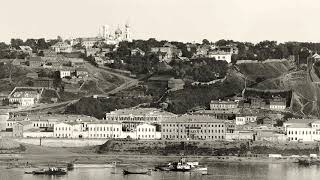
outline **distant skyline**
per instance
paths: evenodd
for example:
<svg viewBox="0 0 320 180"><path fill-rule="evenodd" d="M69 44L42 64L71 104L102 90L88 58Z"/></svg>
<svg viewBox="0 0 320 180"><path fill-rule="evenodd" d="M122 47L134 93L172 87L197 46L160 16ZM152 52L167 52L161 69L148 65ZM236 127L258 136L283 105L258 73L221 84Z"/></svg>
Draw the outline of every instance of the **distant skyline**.
<svg viewBox="0 0 320 180"><path fill-rule="evenodd" d="M48 39L55 38L59 35L65 39L72 37L89 37L98 35L100 26L105 24L110 26L114 31L118 26L123 27L127 21L131 25L134 39L144 39L155 38L161 40L193 42L201 42L203 38L212 41L216 41L220 39L230 39L238 41L243 41L256 42L264 40L275 40L279 42L290 41L305 41L320 42L320 27L318 17L319 17L320 1L314 0L201 0L0 0L1 4L0 11L0 41L10 42L10 38L44 38Z"/></svg>

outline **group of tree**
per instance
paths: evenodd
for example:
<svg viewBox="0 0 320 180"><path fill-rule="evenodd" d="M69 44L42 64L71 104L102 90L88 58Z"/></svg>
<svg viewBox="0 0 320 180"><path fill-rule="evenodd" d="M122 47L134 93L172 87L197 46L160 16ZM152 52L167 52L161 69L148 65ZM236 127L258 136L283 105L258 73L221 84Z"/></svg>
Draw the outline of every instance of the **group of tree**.
<svg viewBox="0 0 320 180"><path fill-rule="evenodd" d="M37 39L33 39L31 38L24 41L21 39L17 38L13 38L10 40L10 44L7 44L3 42L0 42L0 59L6 59L4 58L11 59L16 59L14 58L22 59L29 55L20 51L14 51L21 49L18 47L23 46L28 46L32 48L33 52L34 53L38 53L42 50L47 49L51 46L60 41L58 40L60 39L56 39L48 41L47 41L43 38Z"/></svg>
<svg viewBox="0 0 320 180"><path fill-rule="evenodd" d="M218 61L213 58L197 58L192 61L192 63L188 62L188 63L182 61L178 61L174 60L170 62L170 64L173 68L171 71L173 75L177 78L185 78L195 80L193 81L208 82L225 76L227 72L228 66L226 61Z"/></svg>

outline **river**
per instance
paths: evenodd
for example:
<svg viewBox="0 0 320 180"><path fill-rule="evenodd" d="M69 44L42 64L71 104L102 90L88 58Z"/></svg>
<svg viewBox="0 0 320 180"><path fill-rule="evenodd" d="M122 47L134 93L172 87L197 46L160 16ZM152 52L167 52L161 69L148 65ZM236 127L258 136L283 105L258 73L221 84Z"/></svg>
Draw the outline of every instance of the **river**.
<svg viewBox="0 0 320 180"><path fill-rule="evenodd" d="M73 171L69 171L67 175L63 176L52 176L38 175L24 174L24 169L5 169L4 167L0 167L0 180L212 180L210 179L219 180L256 180L260 179L267 180L316 180L320 179L320 166L314 166L306 167L291 163L267 164L269 163L216 163L208 165L208 175L203 175L193 172L192 173L188 172L183 173L181 172L152 172L151 175L124 175L121 173L122 169L120 168L115 169L101 168L84 168L74 169Z"/></svg>

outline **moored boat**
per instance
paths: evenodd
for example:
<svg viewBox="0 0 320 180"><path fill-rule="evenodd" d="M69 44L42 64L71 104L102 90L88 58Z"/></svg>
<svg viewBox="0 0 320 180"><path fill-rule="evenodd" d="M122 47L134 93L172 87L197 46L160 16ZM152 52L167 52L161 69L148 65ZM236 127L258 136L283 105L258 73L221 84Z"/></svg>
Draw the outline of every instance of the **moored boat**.
<svg viewBox="0 0 320 180"><path fill-rule="evenodd" d="M307 159L298 159L298 164L301 165L307 166L314 165L320 165L320 160L318 159L309 158Z"/></svg>
<svg viewBox="0 0 320 180"><path fill-rule="evenodd" d="M186 158L182 158L177 162L168 163L168 164L155 167L157 169L163 171L179 171L183 172L190 171L207 171L207 167L199 165L199 162L188 162L184 159Z"/></svg>
<svg viewBox="0 0 320 180"><path fill-rule="evenodd" d="M63 175L67 174L67 171L61 168L51 167L47 168L49 169L41 169L33 171L32 172L33 175Z"/></svg>

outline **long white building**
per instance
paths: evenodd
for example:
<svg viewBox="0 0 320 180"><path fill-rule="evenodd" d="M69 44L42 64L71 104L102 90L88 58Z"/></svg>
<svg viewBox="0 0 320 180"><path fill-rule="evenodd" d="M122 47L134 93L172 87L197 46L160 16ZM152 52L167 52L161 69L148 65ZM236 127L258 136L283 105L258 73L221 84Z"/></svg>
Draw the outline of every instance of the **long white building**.
<svg viewBox="0 0 320 180"><path fill-rule="evenodd" d="M320 120L300 119L294 119L292 120L287 121L289 122L284 123L284 126L288 141L305 142L309 142L320 141Z"/></svg>
<svg viewBox="0 0 320 180"><path fill-rule="evenodd" d="M149 124L158 124L166 120L177 117L178 116L174 114L169 112L163 111L159 109L153 108L133 108L131 109L122 109L110 112L111 113L106 113L106 120L115 121L122 123L123 127L124 127L129 130L135 130L137 126L137 125L146 123Z"/></svg>

